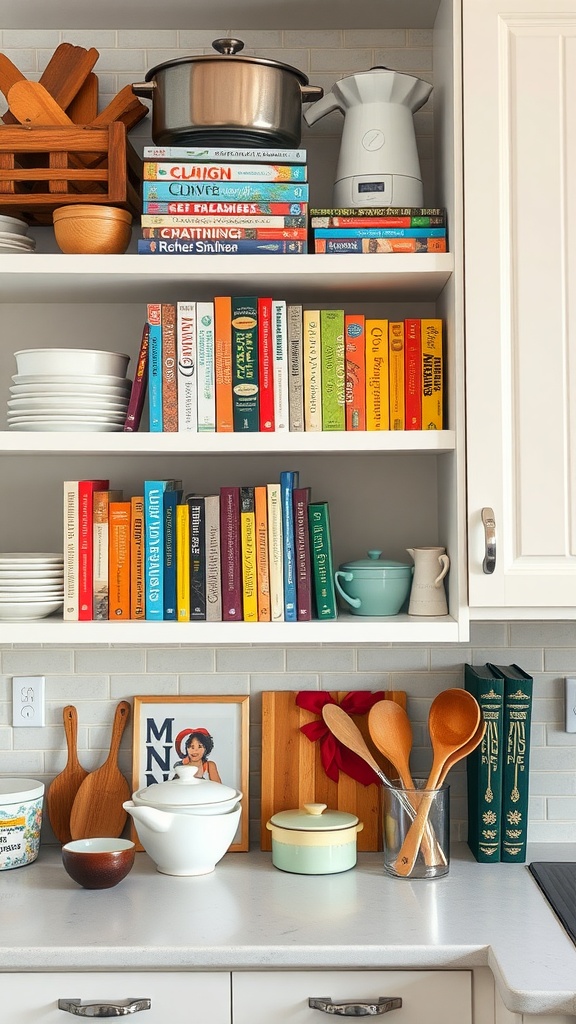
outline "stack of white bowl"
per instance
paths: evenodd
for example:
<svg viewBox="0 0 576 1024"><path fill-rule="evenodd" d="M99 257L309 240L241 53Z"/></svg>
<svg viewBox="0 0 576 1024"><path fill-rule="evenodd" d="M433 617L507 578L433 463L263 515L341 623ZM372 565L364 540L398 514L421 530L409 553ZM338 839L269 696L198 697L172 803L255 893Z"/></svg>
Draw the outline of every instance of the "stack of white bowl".
<svg viewBox="0 0 576 1024"><path fill-rule="evenodd" d="M120 353L82 349L45 348L21 350L15 353L18 373L13 376L7 415L9 430L32 431L36 430L51 431L99 432L123 430L130 396L131 381L125 378L130 356Z"/></svg>
<svg viewBox="0 0 576 1024"><path fill-rule="evenodd" d="M36 241L28 235L28 225L24 220L6 215L0 215L0 252L10 253L27 252L31 252L35 250L36 246Z"/></svg>
<svg viewBox="0 0 576 1024"><path fill-rule="evenodd" d="M47 617L62 607L64 595L63 558L62 553L28 552L2 553L0 555L0 621L24 621Z"/></svg>

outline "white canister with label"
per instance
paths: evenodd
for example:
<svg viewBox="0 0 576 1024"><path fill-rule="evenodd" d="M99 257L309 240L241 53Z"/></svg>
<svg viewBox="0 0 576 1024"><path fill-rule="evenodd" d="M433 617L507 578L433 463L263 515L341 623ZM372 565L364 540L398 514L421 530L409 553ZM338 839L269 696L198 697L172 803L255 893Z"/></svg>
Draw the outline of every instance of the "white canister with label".
<svg viewBox="0 0 576 1024"><path fill-rule="evenodd" d="M44 784L36 780L25 778L0 778L0 870L10 869L32 863L38 856L41 830L44 790Z"/></svg>

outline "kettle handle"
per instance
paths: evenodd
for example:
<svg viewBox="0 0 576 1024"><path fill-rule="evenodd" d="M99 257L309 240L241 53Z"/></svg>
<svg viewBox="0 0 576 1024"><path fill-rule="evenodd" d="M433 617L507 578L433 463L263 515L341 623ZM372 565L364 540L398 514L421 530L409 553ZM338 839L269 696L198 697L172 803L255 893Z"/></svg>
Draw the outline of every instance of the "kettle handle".
<svg viewBox="0 0 576 1024"><path fill-rule="evenodd" d="M320 118L333 111L338 110L342 112L344 108L338 96L332 91L320 99L311 107L306 110L303 115L306 122L309 126L317 122ZM309 89L313 87L306 87Z"/></svg>
<svg viewBox="0 0 576 1024"><path fill-rule="evenodd" d="M354 577L352 573L338 570L334 573L335 586L341 596L348 604L357 609L361 604L361 600L358 598L351 598L342 588L339 581L339 577L341 577L348 582L352 581Z"/></svg>

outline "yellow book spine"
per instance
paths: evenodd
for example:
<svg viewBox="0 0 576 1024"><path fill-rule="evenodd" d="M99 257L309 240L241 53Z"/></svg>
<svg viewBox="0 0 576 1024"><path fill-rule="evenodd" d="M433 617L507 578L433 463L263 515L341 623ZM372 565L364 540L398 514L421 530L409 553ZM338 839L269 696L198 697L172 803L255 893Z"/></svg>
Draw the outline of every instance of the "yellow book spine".
<svg viewBox="0 0 576 1024"><path fill-rule="evenodd" d="M265 486L261 485L254 488L255 498L256 559L258 595L258 621L270 621L270 589L268 543L267 493Z"/></svg>
<svg viewBox="0 0 576 1024"><path fill-rule="evenodd" d="M109 507L109 620L130 619L130 555L131 539L130 535L131 507L130 502L110 502Z"/></svg>
<svg viewBox="0 0 576 1024"><path fill-rule="evenodd" d="M242 576L242 589L243 621L258 621L257 585L256 542L256 533L254 503L254 487L240 488L240 516L241 538Z"/></svg>
<svg viewBox="0 0 576 1024"><path fill-rule="evenodd" d="M390 321L389 326L389 404L390 430L405 430L405 409L404 386L405 364L405 342L404 321Z"/></svg>
<svg viewBox="0 0 576 1024"><path fill-rule="evenodd" d="M143 496L131 497L130 549L130 619L145 619L144 564L145 560L144 539L144 501Z"/></svg>
<svg viewBox="0 0 576 1024"><path fill-rule="evenodd" d="M388 430L390 425L389 418L389 386L388 319L365 319L366 343L366 430Z"/></svg>
<svg viewBox="0 0 576 1024"><path fill-rule="evenodd" d="M421 319L422 372L422 430L443 429L443 334L442 319Z"/></svg>
<svg viewBox="0 0 576 1024"><path fill-rule="evenodd" d="M190 622L190 555L189 532L189 510L187 504L177 504L176 509L176 569L177 621Z"/></svg>
<svg viewBox="0 0 576 1024"><path fill-rule="evenodd" d="M304 405L304 423L306 431L322 431L322 398L320 310L305 310L303 312L303 359Z"/></svg>

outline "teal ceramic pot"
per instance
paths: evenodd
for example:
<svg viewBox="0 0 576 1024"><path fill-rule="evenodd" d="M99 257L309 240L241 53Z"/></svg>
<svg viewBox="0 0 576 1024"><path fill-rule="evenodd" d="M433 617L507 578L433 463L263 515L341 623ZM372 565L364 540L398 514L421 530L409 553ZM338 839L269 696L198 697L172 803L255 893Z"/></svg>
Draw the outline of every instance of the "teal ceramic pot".
<svg viewBox="0 0 576 1024"><path fill-rule="evenodd" d="M355 866L357 859L357 833L363 829L363 825L355 815L345 812L327 810L327 805L319 803L310 803L299 809L281 811L271 817L266 826L272 837L272 859L274 866L284 871L303 874L325 874L347 871Z"/></svg>
<svg viewBox="0 0 576 1024"><path fill-rule="evenodd" d="M337 591L350 608L352 614L370 616L392 616L398 614L407 600L411 587L413 571L412 565L381 558L382 551L370 550L367 558L341 564L335 575L335 583Z"/></svg>

